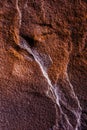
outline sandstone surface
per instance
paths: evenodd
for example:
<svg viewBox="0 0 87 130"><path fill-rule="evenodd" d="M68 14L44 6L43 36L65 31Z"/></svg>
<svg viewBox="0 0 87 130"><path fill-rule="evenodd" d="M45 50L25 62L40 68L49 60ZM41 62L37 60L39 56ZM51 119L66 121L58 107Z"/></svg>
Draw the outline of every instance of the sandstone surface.
<svg viewBox="0 0 87 130"><path fill-rule="evenodd" d="M87 130L87 1L85 0L0 0L0 130Z"/></svg>

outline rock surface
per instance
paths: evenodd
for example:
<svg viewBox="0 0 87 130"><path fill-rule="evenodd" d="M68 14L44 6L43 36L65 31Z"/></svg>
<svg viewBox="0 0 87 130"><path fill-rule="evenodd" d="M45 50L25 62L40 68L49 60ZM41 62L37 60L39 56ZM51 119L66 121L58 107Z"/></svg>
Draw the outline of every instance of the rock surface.
<svg viewBox="0 0 87 130"><path fill-rule="evenodd" d="M0 130L87 130L87 73L87 0L0 0Z"/></svg>

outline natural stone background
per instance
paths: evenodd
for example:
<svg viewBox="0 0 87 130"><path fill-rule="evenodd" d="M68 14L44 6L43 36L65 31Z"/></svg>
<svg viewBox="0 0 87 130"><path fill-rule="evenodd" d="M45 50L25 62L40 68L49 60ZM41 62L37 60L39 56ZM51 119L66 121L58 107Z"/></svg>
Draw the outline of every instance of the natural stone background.
<svg viewBox="0 0 87 130"><path fill-rule="evenodd" d="M56 112L56 108L55 104L52 99L46 96L45 94L49 87L49 85L44 77L42 72L39 66L33 58L34 57L25 50L20 48L20 45L23 40L26 40L30 47L39 54L47 70L47 73L52 83L53 84L57 84L60 88L63 93L70 99L70 103L74 101L68 97L68 84L66 81L66 73L69 77L69 80L72 85L77 96L80 102L82 109L81 122L81 126L78 130L87 130L87 1L85 0L17 0L0 0L0 130L51 130L56 123L56 118L60 121L60 111L58 115ZM75 120L71 114L70 119L71 124L74 126ZM58 130L62 130L64 129L60 126Z"/></svg>

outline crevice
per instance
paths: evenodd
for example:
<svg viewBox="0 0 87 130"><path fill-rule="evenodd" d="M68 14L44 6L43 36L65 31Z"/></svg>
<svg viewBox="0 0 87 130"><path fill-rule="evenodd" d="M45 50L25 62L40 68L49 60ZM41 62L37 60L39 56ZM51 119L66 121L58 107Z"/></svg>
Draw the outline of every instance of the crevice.
<svg viewBox="0 0 87 130"><path fill-rule="evenodd" d="M52 29L54 29L51 23L43 23L45 22L42 23L34 22L32 23L43 27L48 27Z"/></svg>
<svg viewBox="0 0 87 130"><path fill-rule="evenodd" d="M29 37L28 35L21 34L21 37L26 40L26 41L32 49L35 45L35 41L36 42L34 38L33 37Z"/></svg>

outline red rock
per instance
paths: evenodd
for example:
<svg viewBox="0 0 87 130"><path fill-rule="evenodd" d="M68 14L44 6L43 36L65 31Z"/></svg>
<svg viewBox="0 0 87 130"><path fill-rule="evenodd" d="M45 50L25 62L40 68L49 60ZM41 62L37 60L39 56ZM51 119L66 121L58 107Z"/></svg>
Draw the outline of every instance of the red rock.
<svg viewBox="0 0 87 130"><path fill-rule="evenodd" d="M87 34L87 4L86 0L78 0L74 1L64 0L65 1L59 0L19 0L17 3L17 0L13 1L9 0L1 1L0 2L0 130L23 130L47 130L51 129L56 130L77 130L76 127L78 127L78 130L87 130L87 124L87 90L86 88L87 84ZM63 114L66 114L68 120L72 126L72 127L67 123L66 116ZM59 98L60 107L56 99L56 98ZM80 126L78 125L80 121Z"/></svg>

